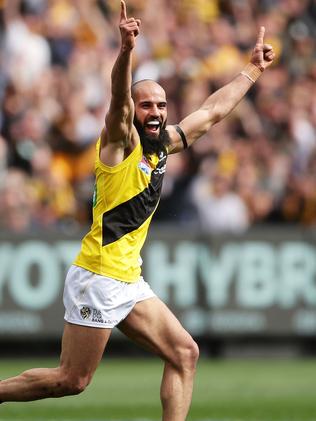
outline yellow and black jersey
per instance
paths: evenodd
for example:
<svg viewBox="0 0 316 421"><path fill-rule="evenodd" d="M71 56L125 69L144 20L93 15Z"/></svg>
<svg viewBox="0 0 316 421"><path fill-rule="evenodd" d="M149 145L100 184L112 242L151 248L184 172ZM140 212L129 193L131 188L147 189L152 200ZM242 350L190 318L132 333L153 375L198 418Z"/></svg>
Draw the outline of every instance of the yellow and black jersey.
<svg viewBox="0 0 316 421"><path fill-rule="evenodd" d="M128 157L118 165L110 167L102 163L99 157L100 149L100 138L96 147L96 154L95 173L96 177L93 201L93 221L90 231L83 239L81 250L74 263L92 272L126 282L133 282L139 279L141 271L141 261L140 252L146 238L150 222L154 212L159 202L163 178L166 167L167 154L161 152L159 158L156 154L149 157L144 156L140 142Z"/></svg>

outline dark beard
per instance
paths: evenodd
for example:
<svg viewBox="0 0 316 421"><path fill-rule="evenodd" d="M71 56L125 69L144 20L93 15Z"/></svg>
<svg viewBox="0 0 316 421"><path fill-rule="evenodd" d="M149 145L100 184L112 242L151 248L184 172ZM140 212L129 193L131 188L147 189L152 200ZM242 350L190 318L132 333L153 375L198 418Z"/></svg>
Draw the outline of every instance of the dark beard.
<svg viewBox="0 0 316 421"><path fill-rule="evenodd" d="M165 129L166 125L165 123L160 129L159 136L157 137L146 133L141 123L135 118L134 120L134 124L137 130L140 137L140 141L142 145L144 154L145 156L149 156L155 154L159 156L160 152L167 153L167 148L170 144L170 137L168 131Z"/></svg>

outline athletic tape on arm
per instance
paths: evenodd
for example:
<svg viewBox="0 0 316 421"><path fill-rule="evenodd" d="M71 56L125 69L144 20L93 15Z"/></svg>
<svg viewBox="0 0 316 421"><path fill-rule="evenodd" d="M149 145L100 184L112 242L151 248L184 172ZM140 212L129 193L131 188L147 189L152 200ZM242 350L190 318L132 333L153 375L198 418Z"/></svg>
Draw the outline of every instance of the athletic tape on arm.
<svg viewBox="0 0 316 421"><path fill-rule="evenodd" d="M183 131L180 127L181 126L176 125L174 126L176 130L179 134L183 143L184 149L188 148L188 144L186 138L186 137Z"/></svg>

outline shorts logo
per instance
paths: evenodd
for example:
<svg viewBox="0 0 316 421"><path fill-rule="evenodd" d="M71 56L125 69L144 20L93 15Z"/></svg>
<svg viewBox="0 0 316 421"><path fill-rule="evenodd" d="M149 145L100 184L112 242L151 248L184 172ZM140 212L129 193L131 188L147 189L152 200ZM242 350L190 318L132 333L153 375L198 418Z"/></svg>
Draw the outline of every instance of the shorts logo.
<svg viewBox="0 0 316 421"><path fill-rule="evenodd" d="M87 306L83 306L80 310L80 314L83 320L84 319L85 320L90 319L91 321L92 322L104 324L109 324L114 325L112 324L117 324L119 321L115 319L114 320L106 319L103 318L101 310L95 309L96 308L91 308Z"/></svg>
<svg viewBox="0 0 316 421"><path fill-rule="evenodd" d="M96 309L93 309L93 313L92 320L93 322L104 323L102 316L101 311Z"/></svg>
<svg viewBox="0 0 316 421"><path fill-rule="evenodd" d="M88 319L90 317L91 313L91 309L88 307L85 306L81 308L80 313L82 318L84 319Z"/></svg>

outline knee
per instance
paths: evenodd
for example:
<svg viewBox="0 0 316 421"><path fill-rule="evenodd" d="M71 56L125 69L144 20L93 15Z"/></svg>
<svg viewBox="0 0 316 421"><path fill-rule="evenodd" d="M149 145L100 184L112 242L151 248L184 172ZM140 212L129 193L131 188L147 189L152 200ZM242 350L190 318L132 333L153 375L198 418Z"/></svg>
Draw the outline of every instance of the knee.
<svg viewBox="0 0 316 421"><path fill-rule="evenodd" d="M190 343L187 348L188 360L188 364L193 367L195 368L198 360L199 358L199 348L197 343L192 339Z"/></svg>
<svg viewBox="0 0 316 421"><path fill-rule="evenodd" d="M64 396L69 395L77 395L83 392L86 388L90 382L91 378L88 376L81 376L74 374L72 374L68 373L63 376L59 382L58 386Z"/></svg>
<svg viewBox="0 0 316 421"><path fill-rule="evenodd" d="M196 366L199 356L199 348L196 342L191 338L192 339L181 346L176 350L175 357L175 363L181 370L190 371L195 371Z"/></svg>

